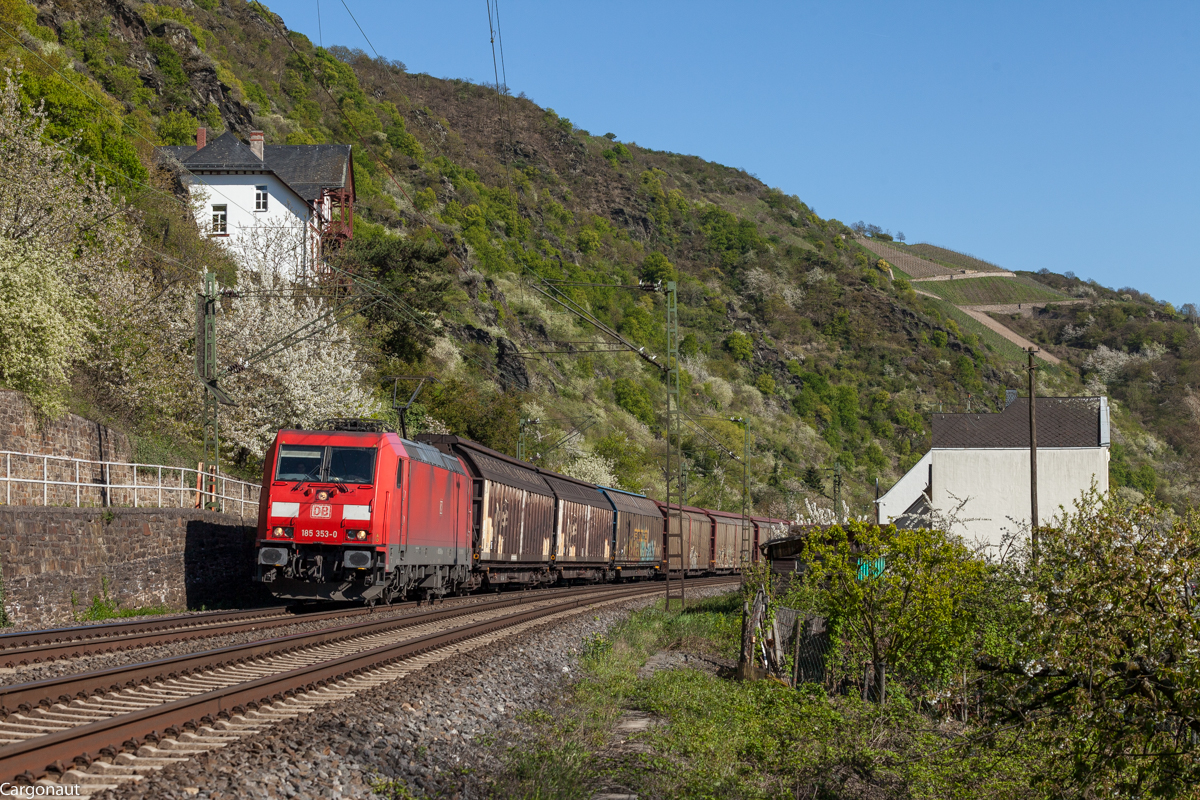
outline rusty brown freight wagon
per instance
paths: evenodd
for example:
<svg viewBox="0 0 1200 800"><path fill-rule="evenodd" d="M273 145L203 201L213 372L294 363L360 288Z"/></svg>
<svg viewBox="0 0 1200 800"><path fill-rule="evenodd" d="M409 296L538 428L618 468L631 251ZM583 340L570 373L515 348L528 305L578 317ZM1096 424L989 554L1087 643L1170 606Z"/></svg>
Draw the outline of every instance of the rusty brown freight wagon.
<svg viewBox="0 0 1200 800"><path fill-rule="evenodd" d="M675 549L676 545L672 545L669 554L669 570L676 571L683 569L690 574L698 574L709 571L712 558L712 521L703 508L671 505L669 516L672 534L676 532L676 526L682 526L682 541L683 557L681 562L680 555ZM668 514L667 505L655 502L665 518ZM669 541L664 528L664 544Z"/></svg>
<svg viewBox="0 0 1200 800"><path fill-rule="evenodd" d="M547 583L557 580L558 575L551 570L556 500L554 492L543 477L530 465L460 437L440 434L417 436L418 441L433 445L443 452L460 457L466 465L472 477L472 516L474 560L485 571L483 578L490 584L513 583Z"/></svg>
<svg viewBox="0 0 1200 800"><path fill-rule="evenodd" d="M713 519L712 570L719 574L728 574L739 567L741 556L741 542L743 534L743 517L739 514L709 510L708 515ZM747 533L753 538L753 527L747 518Z"/></svg>
<svg viewBox="0 0 1200 800"><path fill-rule="evenodd" d="M554 559L563 579L601 580L607 578L611 565L612 551L613 509L595 485L543 470L538 470L539 474L551 488L556 498Z"/></svg>
<svg viewBox="0 0 1200 800"><path fill-rule="evenodd" d="M614 567L619 578L652 577L661 570L664 520L658 505L655 501L645 496L601 486L601 491L612 505L614 512Z"/></svg>

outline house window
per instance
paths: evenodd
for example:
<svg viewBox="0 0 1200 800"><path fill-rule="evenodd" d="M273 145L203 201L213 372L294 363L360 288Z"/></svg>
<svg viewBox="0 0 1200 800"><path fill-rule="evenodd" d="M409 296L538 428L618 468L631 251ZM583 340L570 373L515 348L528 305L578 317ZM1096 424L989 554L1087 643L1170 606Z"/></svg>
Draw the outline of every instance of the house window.
<svg viewBox="0 0 1200 800"><path fill-rule="evenodd" d="M264 212L268 210L268 201L267 186L263 185L255 186L255 211Z"/></svg>
<svg viewBox="0 0 1200 800"><path fill-rule="evenodd" d="M212 234L227 234L227 205L212 205Z"/></svg>

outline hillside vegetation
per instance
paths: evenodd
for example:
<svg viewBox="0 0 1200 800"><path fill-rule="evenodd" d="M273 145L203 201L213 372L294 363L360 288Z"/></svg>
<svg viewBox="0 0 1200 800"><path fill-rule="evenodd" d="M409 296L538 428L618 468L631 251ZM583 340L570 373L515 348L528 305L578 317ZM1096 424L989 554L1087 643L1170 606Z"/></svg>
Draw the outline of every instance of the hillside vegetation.
<svg viewBox="0 0 1200 800"><path fill-rule="evenodd" d="M1024 386L1019 350L946 302L921 296L838 220L821 218L805 201L763 184L745 171L579 129L552 109L464 80L409 73L404 65L341 46L318 48L263 5L239 0L101 0L94 2L0 0L3 60L17 75L26 110L44 102L50 139L69 140L79 166L94 169L123 196L145 244L137 257L140 281L178 289L176 334L129 325L129 352L188 353L189 293L201 269L217 264L226 285L249 280L180 217L168 224L154 199L174 181L153 167L153 143L192 144L197 124L239 133L263 129L268 143L352 142L358 197L355 241L337 257L339 267L385 286L413 312L364 314L341 331L363 392L355 407L389 416L391 375L432 374L440 379L410 415L416 429L454 431L514 454L522 418L528 420L529 452L549 467L661 496L665 394L660 371L628 352L592 353L606 336L544 295L549 280L597 320L663 361L666 347L664 296L633 289L639 281L678 280L688 422L685 441L688 502L722 508L739 507L741 429L727 418L748 418L752 441L751 486L755 511L789 516L830 492L829 469L841 462L852 509L868 514L876 480L886 488L929 446L929 411L1001 406L1006 389ZM1200 452L1199 340L1195 318L1138 293L1116 293L1068 277L1039 275L1003 286L1047 298L1067 295L1095 301L1012 322L1067 360L1042 374L1043 392L1066 394L1108 388L1117 401L1118 483L1180 503L1196 497L1195 469ZM194 447L200 399L184 368L170 379L129 371L116 391L102 365L80 356L65 388L74 407L108 418L167 453ZM229 412L242 443L225 454L235 466L252 473L262 432L309 413L299 392L320 376L279 372L244 393L266 399L286 382L298 396L275 409ZM967 257L934 247L891 245L945 266ZM1165 403L1137 383L1144 372L1158 376ZM346 382L346 365L329 363L322 372ZM241 317L265 325L278 317L265 312Z"/></svg>

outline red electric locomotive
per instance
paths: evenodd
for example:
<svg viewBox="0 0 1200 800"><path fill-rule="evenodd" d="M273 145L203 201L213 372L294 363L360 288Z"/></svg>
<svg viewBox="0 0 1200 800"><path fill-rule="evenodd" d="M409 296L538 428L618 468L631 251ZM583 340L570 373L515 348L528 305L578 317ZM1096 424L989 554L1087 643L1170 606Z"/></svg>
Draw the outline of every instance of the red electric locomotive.
<svg viewBox="0 0 1200 800"><path fill-rule="evenodd" d="M280 599L390 601L415 593L432 596L471 586L471 482L459 460L428 445L401 439L397 434L359 423L367 429L327 431L280 430L265 459L258 528L257 577Z"/></svg>

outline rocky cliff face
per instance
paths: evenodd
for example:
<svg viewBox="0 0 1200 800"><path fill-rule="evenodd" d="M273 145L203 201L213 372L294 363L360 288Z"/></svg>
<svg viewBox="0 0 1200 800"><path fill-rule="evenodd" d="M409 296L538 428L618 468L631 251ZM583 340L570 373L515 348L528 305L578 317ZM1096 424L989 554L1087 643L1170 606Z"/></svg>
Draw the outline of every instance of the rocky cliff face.
<svg viewBox="0 0 1200 800"><path fill-rule="evenodd" d="M187 83L185 104L173 104L173 110L184 110L200 120L210 114L210 105L215 107L227 128L244 135L253 128L251 109L236 97L233 88L220 80L216 63L202 48L191 28L179 21L167 19L149 25L133 4L120 0L88 0L84 2L56 2L52 0L39 0L36 4L37 22L55 32L61 40L70 39L73 30L81 31L85 37L113 42L110 52L98 55L100 62L113 62L117 54L123 55L121 66L135 70L142 86L161 98L171 87L165 74L162 51L157 52L148 43L155 40L165 42L179 58ZM104 86L107 82L102 70L88 60L73 63L75 70L95 78ZM135 103L125 98L126 111L133 111Z"/></svg>

